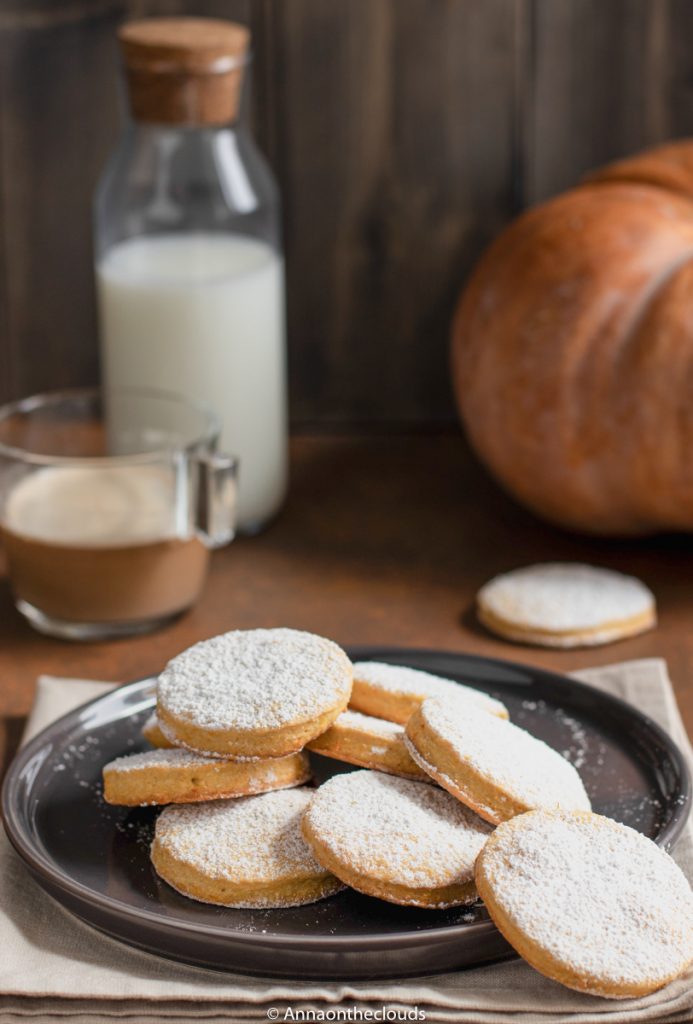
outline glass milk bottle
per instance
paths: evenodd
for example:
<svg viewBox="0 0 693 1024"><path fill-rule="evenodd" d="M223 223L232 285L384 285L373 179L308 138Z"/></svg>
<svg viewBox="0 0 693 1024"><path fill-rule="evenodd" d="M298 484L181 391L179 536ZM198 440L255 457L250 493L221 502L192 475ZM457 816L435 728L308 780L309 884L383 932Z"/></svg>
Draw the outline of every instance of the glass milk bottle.
<svg viewBox="0 0 693 1024"><path fill-rule="evenodd" d="M287 484L287 429L283 260L280 241L278 192L271 172L243 125L241 97L250 35L244 26L212 19L162 18L126 23L119 32L132 117L99 183L95 204L95 252L104 383L110 388L134 386L163 389L205 402L222 419L221 447L240 457L238 526L247 533L259 529L280 507Z"/></svg>

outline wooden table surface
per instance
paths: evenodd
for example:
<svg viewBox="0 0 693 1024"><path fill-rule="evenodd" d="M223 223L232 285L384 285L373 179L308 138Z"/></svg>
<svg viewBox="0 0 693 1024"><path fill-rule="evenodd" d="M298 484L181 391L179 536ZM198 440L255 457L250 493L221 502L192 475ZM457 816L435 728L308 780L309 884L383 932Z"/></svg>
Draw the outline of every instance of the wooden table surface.
<svg viewBox="0 0 693 1024"><path fill-rule="evenodd" d="M571 536L541 523L506 499L472 458L460 436L374 438L296 438L292 444L292 482L290 498L279 519L259 537L239 539L214 555L209 581L199 606L168 628L149 636L107 643L82 645L43 638L31 630L14 609L6 580L0 581L0 714L3 723L2 754L5 764L15 748L33 696L36 677L41 673L110 680L128 680L157 672L171 655L200 639L228 629L283 625L315 631L346 645L365 643L445 648L529 662L562 671L636 658L666 657L687 728L693 732L693 573L693 537L666 537L640 541L610 541ZM473 611L474 592L492 575L519 565L544 560L576 560L592 562L636 574L652 587L659 603L660 623L656 631L605 647L568 652L522 647L495 639L476 623Z"/></svg>

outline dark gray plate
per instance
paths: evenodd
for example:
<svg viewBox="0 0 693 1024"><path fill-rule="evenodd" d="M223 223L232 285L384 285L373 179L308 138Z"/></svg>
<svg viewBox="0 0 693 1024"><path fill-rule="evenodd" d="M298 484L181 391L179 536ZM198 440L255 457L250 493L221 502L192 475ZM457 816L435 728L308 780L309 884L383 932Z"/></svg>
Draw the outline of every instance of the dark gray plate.
<svg viewBox="0 0 693 1024"><path fill-rule="evenodd" d="M313 978L380 977L439 971L506 957L511 951L482 908L429 911L398 907L348 891L305 908L253 911L211 907L185 899L156 877L147 854L157 810L124 810L107 806L101 799L101 766L116 756L146 748L138 732L153 703L153 681L145 680L121 688L60 719L22 749L6 777L3 792L4 825L13 844L42 888L84 921L122 941L165 956L209 967L267 975ZM470 656L413 650L369 648L349 651L354 659L372 658L416 667L475 685L505 701L515 721L568 756L579 769L596 810L628 824L670 849L682 829L690 807L690 778L680 751L659 727L632 707L589 686L535 668ZM347 765L315 757L316 775L323 778Z"/></svg>

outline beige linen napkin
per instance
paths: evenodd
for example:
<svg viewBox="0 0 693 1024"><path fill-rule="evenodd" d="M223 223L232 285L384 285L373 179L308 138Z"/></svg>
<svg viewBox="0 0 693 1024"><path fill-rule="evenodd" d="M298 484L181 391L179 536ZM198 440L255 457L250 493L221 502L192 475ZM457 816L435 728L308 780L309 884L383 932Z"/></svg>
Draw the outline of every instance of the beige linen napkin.
<svg viewBox="0 0 693 1024"><path fill-rule="evenodd" d="M626 1022L684 1023L693 1020L693 974L642 1000L610 1001L576 993L547 980L520 961L403 980L362 982L291 982L215 972L181 965L129 948L95 932L68 914L33 882L3 835L0 839L0 1021L78 1022L82 1024L105 1024L119 1020L157 1024L172 1021L341 1020L368 1019L354 1016L354 1009L382 1012L385 1008L410 1014L399 1019L411 1019L414 1006L430 1021L453 1021L462 1024L619 1024ZM577 673L580 678L631 702L662 724L693 759L663 661L652 659ZM27 730L27 738L59 715L110 688L108 683L42 678ZM673 855L691 879L693 875L693 829L689 824ZM298 1010L315 1010L315 1016L297 1017Z"/></svg>

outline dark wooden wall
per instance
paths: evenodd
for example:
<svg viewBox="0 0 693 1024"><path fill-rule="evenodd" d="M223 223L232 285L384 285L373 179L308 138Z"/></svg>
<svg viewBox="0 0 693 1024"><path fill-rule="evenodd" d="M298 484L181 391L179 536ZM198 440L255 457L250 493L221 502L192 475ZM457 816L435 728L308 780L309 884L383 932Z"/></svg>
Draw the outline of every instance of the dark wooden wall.
<svg viewBox="0 0 693 1024"><path fill-rule="evenodd" d="M693 4L688 0L0 0L0 398L97 379L98 368L90 250L90 198L100 168L118 133L115 28L123 17L184 12L237 18L251 24L255 39L254 110L256 133L278 174L284 194L293 418L297 427L427 429L454 419L447 372L447 327L457 291L482 247L520 208L566 187L588 168L652 142L693 132Z"/></svg>

